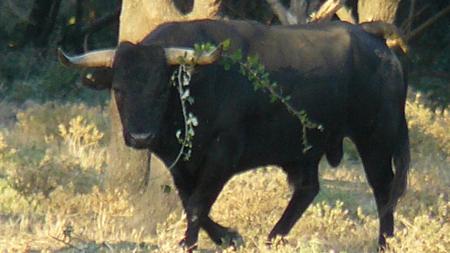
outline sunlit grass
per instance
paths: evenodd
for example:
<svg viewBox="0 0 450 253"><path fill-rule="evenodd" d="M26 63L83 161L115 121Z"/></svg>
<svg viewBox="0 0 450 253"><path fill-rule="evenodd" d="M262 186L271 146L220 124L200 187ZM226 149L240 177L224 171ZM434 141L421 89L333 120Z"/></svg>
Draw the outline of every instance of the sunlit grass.
<svg viewBox="0 0 450 253"><path fill-rule="evenodd" d="M28 250L74 252L81 250L88 252L127 252L132 251L181 252L177 242L183 237L185 226L184 216L179 207L152 233L152 218L159 214L150 212L140 213L144 208L135 203L127 192L108 189L103 183L107 172L106 151L108 129L106 121L107 116L102 109L78 105L35 105L19 110L16 121L3 124L0 133L0 250L24 252ZM245 244L236 252L375 252L377 248L378 222L373 195L368 185L360 162L350 155L339 168L331 168L323 160L320 171L321 192L288 236L286 244L268 248L266 244L266 236L281 215L291 196L291 191L281 170L274 166L238 175L229 182L213 207L211 215L217 222L236 229L244 236ZM450 117L447 111L434 113L421 103L419 96L409 101L407 106L413 156L408 191L398 205L396 216L396 236L389 240L389 252L447 252L450 247L450 204L449 200L450 170L448 166L450 150ZM233 251L215 246L202 231L199 242L200 252ZM155 200L154 206L161 205L163 200Z"/></svg>

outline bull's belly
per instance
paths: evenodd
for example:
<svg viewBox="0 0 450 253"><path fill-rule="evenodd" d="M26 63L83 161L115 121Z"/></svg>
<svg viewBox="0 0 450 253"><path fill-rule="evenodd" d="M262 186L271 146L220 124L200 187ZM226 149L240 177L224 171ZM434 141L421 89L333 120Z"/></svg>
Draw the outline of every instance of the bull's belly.
<svg viewBox="0 0 450 253"><path fill-rule="evenodd" d="M314 132L314 134L310 133L307 140L309 144L312 148L305 152L304 151L305 146L303 144L302 133L300 129L273 132L271 136L267 136L268 132L264 135L258 135L256 130L252 135L246 138L246 144L240 160L240 166L244 169L254 168L259 166L276 165L283 166L281 165L294 162L307 163L313 157L321 157L325 152L326 135L323 133L317 133L318 130L309 130Z"/></svg>

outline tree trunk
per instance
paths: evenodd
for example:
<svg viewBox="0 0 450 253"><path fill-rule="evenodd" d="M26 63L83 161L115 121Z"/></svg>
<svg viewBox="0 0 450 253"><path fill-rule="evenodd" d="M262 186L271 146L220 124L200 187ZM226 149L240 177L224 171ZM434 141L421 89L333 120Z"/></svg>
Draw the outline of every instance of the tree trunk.
<svg viewBox="0 0 450 253"><path fill-rule="evenodd" d="M151 171L149 180L145 178L148 164L148 153L144 151L139 151L126 147L123 140L122 131L119 115L113 93L110 105L112 131L109 149L109 174L107 178L107 185L111 188L126 190L130 195L136 211L135 220L129 225L133 227L144 225L151 232L156 228L156 224L166 219L168 214L180 206L175 191L168 192L166 186L172 184L168 171L159 160L152 156L151 161ZM166 22L213 17L218 12L218 4L212 0L195 1L191 12L185 15L181 14L175 7L172 0L123 0L120 18L119 41L128 41L136 43L143 39L146 35L159 25ZM147 180L149 185L144 187Z"/></svg>
<svg viewBox="0 0 450 253"><path fill-rule="evenodd" d="M381 20L390 23L394 23L397 11L398 6L401 0L359 0L358 4L359 24L364 22Z"/></svg>
<svg viewBox="0 0 450 253"><path fill-rule="evenodd" d="M33 41L33 43L38 44L36 42L37 38L41 36L44 30L46 24L47 18L51 8L52 4L52 0L35 0L29 17L29 23L27 27L26 32L25 41Z"/></svg>
<svg viewBox="0 0 450 253"><path fill-rule="evenodd" d="M58 13L61 0L35 0L29 17L29 23L26 29L23 44L25 44L29 42L33 42L35 46L42 47L46 46L50 35L54 27L56 19Z"/></svg>
<svg viewBox="0 0 450 253"><path fill-rule="evenodd" d="M81 33L81 31L83 20L83 9L84 1L82 0L76 0L75 9L75 27L74 32L73 32L75 36L72 36L72 40L76 40L71 42L75 45L75 50L78 54L79 53L83 52L83 39L84 39Z"/></svg>

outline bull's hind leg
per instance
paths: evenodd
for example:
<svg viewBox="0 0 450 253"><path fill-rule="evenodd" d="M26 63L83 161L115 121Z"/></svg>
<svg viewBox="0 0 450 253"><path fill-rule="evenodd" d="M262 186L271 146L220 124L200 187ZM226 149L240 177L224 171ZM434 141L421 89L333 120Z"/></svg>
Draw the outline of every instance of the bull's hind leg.
<svg viewBox="0 0 450 253"><path fill-rule="evenodd" d="M373 191L375 197L379 219L379 246L384 249L386 242L385 237L389 237L393 236L393 227L394 223L393 218L393 208L388 206L387 206L389 199L393 177L393 172L391 163L392 157L391 153L389 152L390 148L382 146L374 142L371 143L365 139L364 141L355 141L363 163L367 179Z"/></svg>
<svg viewBox="0 0 450 253"><path fill-rule="evenodd" d="M286 236L313 200L320 190L318 178L318 160L312 164L308 166L304 166L296 164L291 164L287 166L283 166L283 169L287 172L289 181L294 188L294 191L290 201L282 216L270 233L268 237L269 242L277 236Z"/></svg>

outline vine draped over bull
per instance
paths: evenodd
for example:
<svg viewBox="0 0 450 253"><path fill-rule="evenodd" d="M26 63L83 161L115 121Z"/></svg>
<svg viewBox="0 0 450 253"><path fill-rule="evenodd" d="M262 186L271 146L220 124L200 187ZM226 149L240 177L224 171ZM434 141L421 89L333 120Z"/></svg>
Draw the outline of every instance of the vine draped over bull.
<svg viewBox="0 0 450 253"><path fill-rule="evenodd" d="M175 160L168 168L170 169L178 162L181 157L186 161L190 159L192 150L192 144L195 133L195 127L199 124L194 112L188 112L188 105L194 104L195 98L191 96L189 88L192 73L196 64L196 57L206 54L210 54L218 49L221 54L221 63L225 70L229 70L234 65L238 65L240 73L247 78L253 85L255 91L260 90L269 93L271 103L278 102L284 104L287 110L299 119L302 126L301 141L304 146L303 153L307 152L312 147L308 141L307 134L307 129L314 129L323 130L323 126L313 122L309 119L305 110L299 110L293 107L289 102L291 97L283 93L283 89L275 82L271 81L269 73L266 71L264 66L260 61L258 55L243 57L240 49L232 53L229 50L231 42L228 38L217 46L211 43L194 44L194 57L190 58L186 55L179 57L180 66L172 73L170 81L172 87L176 87L180 100L184 122L184 132L180 128L176 133L176 137L181 146L178 156Z"/></svg>

